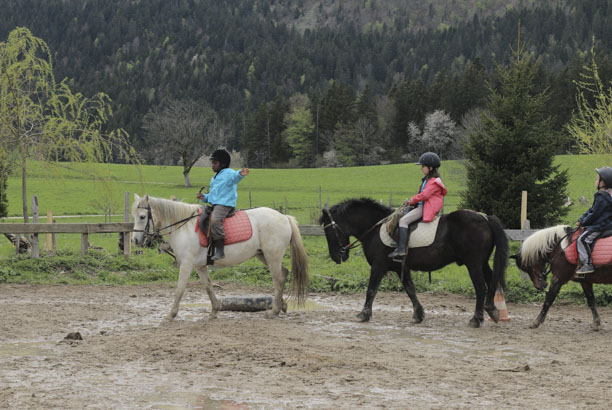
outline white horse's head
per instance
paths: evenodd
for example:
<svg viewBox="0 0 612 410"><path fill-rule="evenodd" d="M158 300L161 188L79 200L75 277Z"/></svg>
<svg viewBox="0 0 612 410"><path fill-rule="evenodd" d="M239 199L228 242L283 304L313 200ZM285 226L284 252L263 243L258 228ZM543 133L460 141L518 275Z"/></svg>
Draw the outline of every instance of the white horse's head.
<svg viewBox="0 0 612 410"><path fill-rule="evenodd" d="M149 204L149 196L147 195L141 198L136 194L134 194L134 201L132 207L132 214L134 221L134 225L132 241L137 245L141 246L144 242L145 234L149 229L150 225L152 225L152 217L151 208Z"/></svg>

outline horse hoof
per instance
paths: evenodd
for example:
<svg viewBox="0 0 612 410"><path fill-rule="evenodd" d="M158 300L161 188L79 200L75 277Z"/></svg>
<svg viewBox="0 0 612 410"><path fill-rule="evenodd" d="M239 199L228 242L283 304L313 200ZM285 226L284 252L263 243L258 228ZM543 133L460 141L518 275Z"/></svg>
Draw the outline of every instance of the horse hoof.
<svg viewBox="0 0 612 410"><path fill-rule="evenodd" d="M475 318L473 318L469 321L468 325L469 327L474 328L480 328L482 322L479 320Z"/></svg>
<svg viewBox="0 0 612 410"><path fill-rule="evenodd" d="M488 309L487 312L488 313L490 318L496 323L500 322L499 321L499 310L495 309L490 311Z"/></svg>
<svg viewBox="0 0 612 410"><path fill-rule="evenodd" d="M283 302L282 311L283 313L287 313L287 311L288 307L286 302L284 300Z"/></svg>
<svg viewBox="0 0 612 410"><path fill-rule="evenodd" d="M601 329L601 325L599 321L595 321L591 323L591 329L594 331L599 331Z"/></svg>
<svg viewBox="0 0 612 410"><path fill-rule="evenodd" d="M540 324L540 321L536 320L532 322L529 326L529 328L534 329L538 328Z"/></svg>
<svg viewBox="0 0 612 410"><path fill-rule="evenodd" d="M364 312L360 312L357 316L358 321L361 322L368 322L370 320L370 316L366 315Z"/></svg>
<svg viewBox="0 0 612 410"><path fill-rule="evenodd" d="M277 317L279 313L280 312L275 312L272 310L268 310L267 312L266 310L265 317L268 319L273 319Z"/></svg>
<svg viewBox="0 0 612 410"><path fill-rule="evenodd" d="M424 313L422 310L422 309L414 312L412 316L412 321L410 321L414 324L422 323L424 319Z"/></svg>

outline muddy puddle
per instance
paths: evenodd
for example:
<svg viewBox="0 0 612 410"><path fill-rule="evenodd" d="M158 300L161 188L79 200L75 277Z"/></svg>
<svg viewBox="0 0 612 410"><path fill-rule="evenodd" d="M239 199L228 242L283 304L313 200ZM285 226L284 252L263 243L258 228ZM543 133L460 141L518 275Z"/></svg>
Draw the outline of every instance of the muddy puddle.
<svg viewBox="0 0 612 410"><path fill-rule="evenodd" d="M412 308L406 295L381 292L375 300L372 321L359 324L355 317L363 305L365 295L313 294L304 309L289 303L288 312L270 321L263 312L220 312L216 320L209 319L210 304L202 286L190 284L175 322L163 322L173 302L173 284L126 287L0 285L0 408L106 408L187 409L332 408L336 409L371 408L604 408L612 397L608 388L609 370L612 366L612 310L601 308L602 331L590 331L590 312L586 306L552 306L547 321L536 331L527 327L539 311L540 306L507 304L513 322L496 324L486 322L480 330L467 327L475 301L450 295L418 295L427 312L423 324L411 325ZM217 292L219 297L260 294L269 295L271 291L224 284ZM84 340L64 340L66 334L79 331Z"/></svg>

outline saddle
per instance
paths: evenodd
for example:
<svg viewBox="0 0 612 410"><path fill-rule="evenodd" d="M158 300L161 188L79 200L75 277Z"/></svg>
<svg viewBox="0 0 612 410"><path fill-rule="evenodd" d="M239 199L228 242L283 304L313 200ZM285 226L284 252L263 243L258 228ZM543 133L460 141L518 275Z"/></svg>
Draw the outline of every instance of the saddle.
<svg viewBox="0 0 612 410"><path fill-rule="evenodd" d="M253 233L252 226L248 214L244 211L238 211L232 210L224 220L224 228L226 236L224 243L226 245L242 242L251 238ZM209 247L209 242L208 238L209 234L209 219L208 217L212 211L212 207L208 207L203 210L199 208L198 213L200 216L197 224L195 230L199 235L199 240L202 247ZM205 229L200 229L202 224Z"/></svg>
<svg viewBox="0 0 612 410"><path fill-rule="evenodd" d="M612 230L604 232L593 242L591 252L591 259L594 266L599 266L612 264ZM566 258L569 263L576 265L579 263L579 258L576 245L576 241L584 229L579 229L572 235L571 242L567 245L567 239L565 239L563 244L564 252Z"/></svg>
<svg viewBox="0 0 612 410"><path fill-rule="evenodd" d="M430 222L419 222L409 225L410 235L408 247L413 248L429 246L434 243L441 214L440 213ZM399 235L398 223L400 218L404 215L403 210L400 208L386 218L381 225L379 234L382 242L389 247L397 247L397 243Z"/></svg>

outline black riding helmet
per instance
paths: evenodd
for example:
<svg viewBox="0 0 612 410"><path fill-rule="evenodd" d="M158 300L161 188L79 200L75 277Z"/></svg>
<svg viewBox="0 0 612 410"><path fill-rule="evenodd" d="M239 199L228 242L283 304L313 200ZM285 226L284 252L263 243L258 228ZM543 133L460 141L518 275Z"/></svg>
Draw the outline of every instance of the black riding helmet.
<svg viewBox="0 0 612 410"><path fill-rule="evenodd" d="M230 166L231 158L229 153L224 149L219 149L215 151L212 154L209 159L212 160L216 160L223 164L223 168L227 168Z"/></svg>
<svg viewBox="0 0 612 410"><path fill-rule="evenodd" d="M604 183L606 188L612 188L612 167L603 167L601 168L595 169L598 174L599 174L600 178Z"/></svg>
<svg viewBox="0 0 612 410"><path fill-rule="evenodd" d="M421 155L417 163L416 161L416 164L420 165L424 165L433 168L439 168L441 164L441 161L439 157L436 153L430 152L426 152Z"/></svg>

